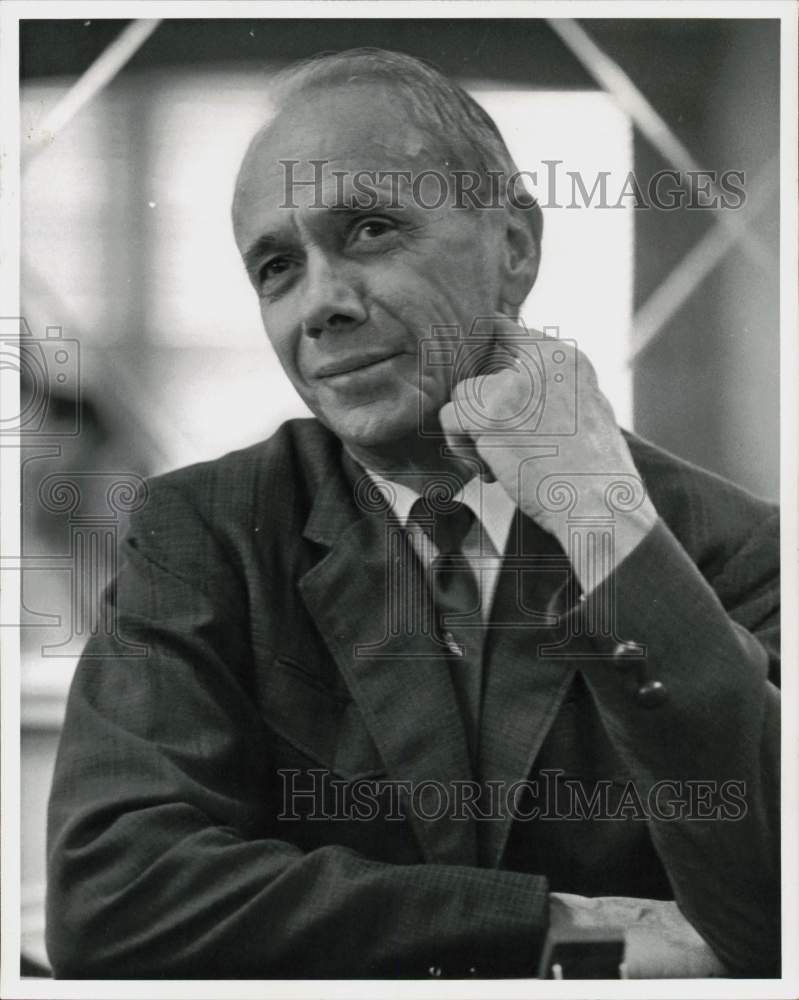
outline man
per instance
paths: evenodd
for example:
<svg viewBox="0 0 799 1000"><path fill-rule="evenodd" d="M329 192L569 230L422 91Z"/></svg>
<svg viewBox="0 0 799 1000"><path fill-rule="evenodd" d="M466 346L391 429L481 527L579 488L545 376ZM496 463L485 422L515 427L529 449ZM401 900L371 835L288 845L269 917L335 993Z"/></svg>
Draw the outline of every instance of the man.
<svg viewBox="0 0 799 1000"><path fill-rule="evenodd" d="M288 422L265 444L156 479L128 534L124 567L108 598L106 634L90 641L73 685L51 799L48 942L56 975L94 977L379 977L535 975L547 928L589 926L626 929L628 975L775 975L779 962L777 514L765 503L620 431L587 360L574 345L527 334L515 320L538 272L541 229L538 206L507 181L516 170L495 125L464 92L415 59L374 49L316 59L288 74L277 94L278 112L254 138L239 172L233 207L234 232L282 367L317 419ZM148 650L146 658L127 657L116 633ZM474 197L441 201L442 181Z"/></svg>

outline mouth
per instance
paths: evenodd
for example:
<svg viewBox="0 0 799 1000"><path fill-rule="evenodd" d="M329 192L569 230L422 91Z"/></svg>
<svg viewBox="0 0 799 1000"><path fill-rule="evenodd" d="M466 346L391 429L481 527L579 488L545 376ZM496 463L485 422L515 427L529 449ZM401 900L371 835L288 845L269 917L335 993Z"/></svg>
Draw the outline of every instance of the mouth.
<svg viewBox="0 0 799 1000"><path fill-rule="evenodd" d="M381 366L386 366L403 352L395 352L373 357L358 357L347 359L338 359L320 367L315 374L315 378L322 381L329 381L351 376L379 371Z"/></svg>

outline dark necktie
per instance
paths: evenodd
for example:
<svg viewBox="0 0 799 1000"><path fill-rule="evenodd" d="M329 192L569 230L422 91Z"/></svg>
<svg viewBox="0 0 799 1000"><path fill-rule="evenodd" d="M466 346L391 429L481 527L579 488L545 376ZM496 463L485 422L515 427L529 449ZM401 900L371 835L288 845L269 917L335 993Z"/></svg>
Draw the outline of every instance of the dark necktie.
<svg viewBox="0 0 799 1000"><path fill-rule="evenodd" d="M421 497L411 509L410 520L420 527L440 552L429 566L428 577L432 593L435 613L435 638L444 648L448 656L454 685L466 728L472 761L475 761L481 699L483 630L480 612L480 592L475 574L462 551L463 542L474 521L474 513L465 504L448 504L446 511L437 511Z"/></svg>

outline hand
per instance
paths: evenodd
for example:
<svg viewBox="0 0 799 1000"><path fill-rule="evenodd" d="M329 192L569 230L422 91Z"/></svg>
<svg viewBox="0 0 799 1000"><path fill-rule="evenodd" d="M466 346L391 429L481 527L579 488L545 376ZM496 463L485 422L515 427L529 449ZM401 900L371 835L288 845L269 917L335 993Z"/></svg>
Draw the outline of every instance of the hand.
<svg viewBox="0 0 799 1000"><path fill-rule="evenodd" d="M556 509L547 493L545 479L564 480L573 485L581 516L607 517L610 512L606 500L609 483L622 477L634 485L638 496L628 512L615 511L615 547L612 560L603 570L605 576L625 558L654 526L658 515L646 494L609 402L598 387L595 371L587 357L570 341L534 336L505 316L496 318L495 351L487 366L488 374L466 379L455 385L451 399L438 414L450 446L478 456L483 465L527 515L556 537L569 552L569 518L572 508ZM592 566L591 586L601 583ZM497 358L504 357L504 365L497 370ZM538 374L543 368L545 385Z"/></svg>
<svg viewBox="0 0 799 1000"><path fill-rule="evenodd" d="M555 929L570 927L622 927L625 931L625 971L628 978L703 978L726 975L725 968L701 936L680 912L675 902L624 897L604 897L590 898L564 893L550 893L550 926Z"/></svg>

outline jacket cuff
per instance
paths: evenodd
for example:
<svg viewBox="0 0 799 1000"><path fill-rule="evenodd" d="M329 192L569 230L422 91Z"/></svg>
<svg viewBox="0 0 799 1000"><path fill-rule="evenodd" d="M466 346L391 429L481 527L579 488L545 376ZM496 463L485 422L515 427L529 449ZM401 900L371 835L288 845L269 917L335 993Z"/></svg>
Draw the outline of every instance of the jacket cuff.
<svg viewBox="0 0 799 1000"><path fill-rule="evenodd" d="M663 521L659 520L652 530L601 585L581 600L561 619L561 639L547 652L577 661L615 740L639 753L642 746L649 748L650 764L667 762L671 772L680 758L680 732L686 733L685 764L695 778L698 763L690 751L701 732L715 731L723 718L728 732L751 733L757 729L768 665L767 653L751 634L729 618L719 599ZM658 696L647 701L641 689L659 683Z"/></svg>

